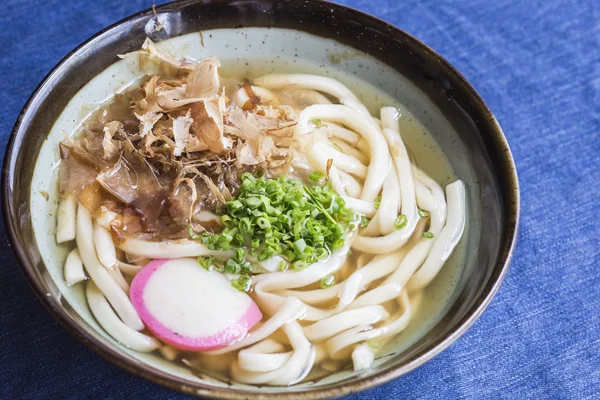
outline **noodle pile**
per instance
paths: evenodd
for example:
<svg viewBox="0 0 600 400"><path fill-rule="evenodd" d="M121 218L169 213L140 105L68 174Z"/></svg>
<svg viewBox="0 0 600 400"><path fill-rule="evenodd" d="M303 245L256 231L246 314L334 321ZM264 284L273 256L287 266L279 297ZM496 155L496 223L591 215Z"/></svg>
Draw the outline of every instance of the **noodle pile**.
<svg viewBox="0 0 600 400"><path fill-rule="evenodd" d="M262 272L253 276L253 286L250 293L265 317L243 340L196 357L164 345L147 333L128 296L130 280L150 259L209 256L223 260L232 256L232 251L210 250L200 242L180 237L158 238L132 234L115 240L114 224L124 218L120 209L100 208L91 210L75 195L64 196L58 208L57 242L75 240L76 244L65 263L65 280L73 285L89 276L86 292L91 311L102 327L123 345L141 352L159 350L168 359L182 359L191 366L228 353L233 359L229 372L234 380L248 384L290 385L303 381L317 364L331 370L342 368L350 359L355 370L367 369L374 360L377 349L405 329L419 305L423 290L439 272L461 238L465 225L465 186L459 179L443 188L411 162L399 128L399 111L392 107L382 107L378 116L372 116L358 98L337 80L322 76L299 74L270 74L259 78L235 91L230 101L218 83L213 100L222 116L220 134L204 145L194 143L200 150L189 150L189 143L173 136L177 126L162 143L170 142L179 155L211 150L211 146L236 155L236 165L242 169L248 159L275 176L292 176L304 178L312 171L321 171L329 179L335 192L344 199L347 207L370 221L359 225L348 236L343 247L334 251L327 259L316 262L299 271L273 271L265 260ZM252 137L241 137L246 133L236 121L251 122L269 112L285 109L285 117L274 117L280 122L273 129L259 128L262 142L259 147L251 148ZM181 224L219 222L216 215L192 202L189 217ZM150 116L139 120L147 135L154 135L157 118ZM177 107L207 100L202 93L177 99ZM155 56L172 67L182 69L182 64L150 46ZM196 182L184 174L177 183L196 190ZM336 277L335 284L322 289L318 283L330 274ZM299 99L295 105L283 106L294 95ZM181 111L182 124L194 117ZM193 74L194 68L185 64L185 74ZM232 197L227 189L224 196Z"/></svg>

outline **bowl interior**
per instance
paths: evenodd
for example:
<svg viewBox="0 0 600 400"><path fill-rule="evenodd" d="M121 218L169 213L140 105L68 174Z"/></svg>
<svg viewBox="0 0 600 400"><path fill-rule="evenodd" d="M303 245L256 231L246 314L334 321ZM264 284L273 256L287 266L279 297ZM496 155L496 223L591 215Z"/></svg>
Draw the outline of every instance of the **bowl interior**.
<svg viewBox="0 0 600 400"><path fill-rule="evenodd" d="M39 89L23 116L5 164L5 211L17 253L32 286L63 325L109 358L135 372L192 393L232 396L248 391L266 395L282 391L277 388L259 388L236 384L231 386L206 376L200 377L155 356L130 351L113 340L97 324L88 309L81 288L68 288L62 278L62 266L67 250L54 244L56 200L55 170L58 160L56 149L65 132L72 133L88 112L139 77L140 73L134 60L118 60L117 55L138 49L146 35L157 41L172 38L163 44L170 52L199 59L215 55L221 62L251 75L274 71L313 72L336 77L360 94L368 106L379 103L368 84L386 93L388 103L395 100L433 136L445 153L457 176L466 183L468 197L469 225L460 250L454 257L463 263L460 275L449 276L455 289L445 293L446 305L427 325L426 330L412 336L410 340L387 347L371 369L358 373L342 371L318 382L285 389L295 398L346 393L349 382L358 382L365 387L413 368L447 345L476 317L496 289L503 272L503 262L510 253L516 220L516 183L508 149L496 124L472 89L449 67L412 39L398 31L395 38L379 32L362 37L337 35L333 28L323 28L319 15L301 8L307 17L299 27L287 8L284 13L275 3L262 2L219 3L240 14L246 4L243 20L230 15L215 22L206 18L226 8L188 3L164 7L158 16L163 30L155 30L156 20L145 13L108 30L85 45L54 71ZM346 30L359 29L348 21L373 24L381 29L384 24L354 12L346 11ZM434 164L424 169L439 181L448 180ZM228 21L241 21L246 25L263 27L230 27ZM261 7L266 7L272 17L263 20ZM212 387L224 389L218 393L208 392ZM373 51L374 45L381 45L378 51ZM42 192L51 194L47 201Z"/></svg>

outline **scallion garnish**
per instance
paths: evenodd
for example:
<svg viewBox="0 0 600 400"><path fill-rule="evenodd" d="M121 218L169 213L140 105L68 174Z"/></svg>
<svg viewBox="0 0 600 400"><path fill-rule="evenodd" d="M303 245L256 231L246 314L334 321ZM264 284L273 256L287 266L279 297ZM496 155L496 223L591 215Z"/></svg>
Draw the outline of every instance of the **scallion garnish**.
<svg viewBox="0 0 600 400"><path fill-rule="evenodd" d="M394 226L396 230L398 230L404 228L407 224L407 218L405 214L400 214L402 215L398 215L394 222Z"/></svg>
<svg viewBox="0 0 600 400"><path fill-rule="evenodd" d="M292 269L296 270L294 271L299 271L305 268L307 264L301 261L297 260L298 261L294 261L291 265Z"/></svg>
<svg viewBox="0 0 600 400"><path fill-rule="evenodd" d="M315 183L319 183L324 177L324 174L320 171L314 171L310 173L309 178L310 181Z"/></svg>
<svg viewBox="0 0 600 400"><path fill-rule="evenodd" d="M359 226L365 228L363 227L367 227L369 223L369 219L364 216L361 216Z"/></svg>
<svg viewBox="0 0 600 400"><path fill-rule="evenodd" d="M232 287L239 291L243 292L247 292L250 290L251 286L252 280L250 276L246 274L242 274L244 275L241 275L237 278L232 280L231 283Z"/></svg>
<svg viewBox="0 0 600 400"><path fill-rule="evenodd" d="M247 173L242 174L238 197L223 206L221 219L226 223L222 231L216 234L206 233L200 236L201 241L211 250L225 250L236 249L235 256L225 262L224 269L230 273L243 273L252 269L245 259L246 255L240 247L249 248L248 255L255 258L260 262L277 255L282 257L292 269L299 270L317 261L326 259L331 252L344 246L347 232L355 227L351 222L354 218L354 212L346 207L345 201L332 190L330 182L323 182L324 174L316 170L309 175L310 185L305 184L299 180L286 178L268 179Z"/></svg>
<svg viewBox="0 0 600 400"><path fill-rule="evenodd" d="M423 235L424 238L430 239L434 238L434 234L431 232L424 232Z"/></svg>
<svg viewBox="0 0 600 400"><path fill-rule="evenodd" d="M344 153L343 149L336 143L333 143L333 147L338 151L342 153Z"/></svg>
<svg viewBox="0 0 600 400"><path fill-rule="evenodd" d="M214 258L213 256L208 257L198 256L197 260L201 267L208 271L212 271Z"/></svg>
<svg viewBox="0 0 600 400"><path fill-rule="evenodd" d="M192 225L188 225L188 233L189 237L193 240L196 240L201 239L203 235L195 231Z"/></svg>
<svg viewBox="0 0 600 400"><path fill-rule="evenodd" d="M381 200L382 198L381 196L377 196L375 199L374 204L374 208L377 209L380 207Z"/></svg>
<svg viewBox="0 0 600 400"><path fill-rule="evenodd" d="M335 283L335 279L334 275L326 275L325 277L321 278L320 283L320 287L324 289L333 286Z"/></svg>
<svg viewBox="0 0 600 400"><path fill-rule="evenodd" d="M368 339L367 343L371 348L376 349L380 347L381 347L381 343L379 339L377 338L373 338L369 340Z"/></svg>
<svg viewBox="0 0 600 400"><path fill-rule="evenodd" d="M422 209L418 209L418 213L419 217L424 218L425 218L429 217L429 213L426 211Z"/></svg>
<svg viewBox="0 0 600 400"><path fill-rule="evenodd" d="M238 248L235 252L235 261L239 262L237 263L242 263L245 259L245 254L246 256L244 249Z"/></svg>

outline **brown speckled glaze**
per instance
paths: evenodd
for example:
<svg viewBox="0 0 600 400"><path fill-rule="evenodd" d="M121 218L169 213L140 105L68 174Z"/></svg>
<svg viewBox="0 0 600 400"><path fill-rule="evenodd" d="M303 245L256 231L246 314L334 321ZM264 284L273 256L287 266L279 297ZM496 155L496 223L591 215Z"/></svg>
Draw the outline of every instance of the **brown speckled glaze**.
<svg viewBox="0 0 600 400"><path fill-rule="evenodd" d="M38 87L25 106L16 123L7 148L3 169L2 191L5 220L10 240L25 276L43 304L68 331L97 353L134 374L173 389L194 395L236 399L311 399L336 397L366 389L393 379L421 365L454 342L481 314L497 291L506 272L515 245L519 215L519 193L516 169L505 137L494 116L470 84L452 66L424 44L393 26L356 10L323 1L231 0L189 0L158 6L156 10L164 29L156 31L152 10L140 12L100 32L65 57L48 75ZM394 68L409 79L433 101L459 134L451 140L461 140L467 150L466 157L477 167L474 172L481 197L479 201L483 210L481 224L485 229L471 234L481 234L480 244L458 287L460 292L451 308L435 327L407 351L389 358L376 370L351 378L318 387L285 388L277 393L256 393L239 388L220 389L174 377L128 356L106 342L73 311L57 300L60 296L46 295L56 291L46 273L33 235L29 204L30 190L35 161L39 150L53 124L69 101L88 81L117 60L116 55L138 49L147 35L156 41L188 33L211 29L238 27L273 27L293 29L333 39L367 53Z"/></svg>

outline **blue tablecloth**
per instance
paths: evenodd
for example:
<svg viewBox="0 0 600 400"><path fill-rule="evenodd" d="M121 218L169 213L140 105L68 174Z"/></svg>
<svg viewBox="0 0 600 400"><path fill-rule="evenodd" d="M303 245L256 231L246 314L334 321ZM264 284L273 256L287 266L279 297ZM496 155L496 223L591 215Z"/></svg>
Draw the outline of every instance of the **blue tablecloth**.
<svg viewBox="0 0 600 400"><path fill-rule="evenodd" d="M600 139L600 3L593 0L536 0L508 1L472 0L347 0L347 4L387 20L427 43L459 69L474 85L498 117L512 147L520 177L522 196L522 216L518 247L508 276L490 307L464 336L433 360L409 374L383 386L351 397L355 399L446 398L540 398L565 399L600 398L600 230L599 225ZM20 273L3 231L0 241L0 398L55 399L169 399L185 397L127 374L85 348L62 329L39 304ZM0 134L2 155L11 129L23 104L40 80L64 55L95 32L124 17L152 5L150 0L108 0L93 2L70 0L4 0L0 20Z"/></svg>

